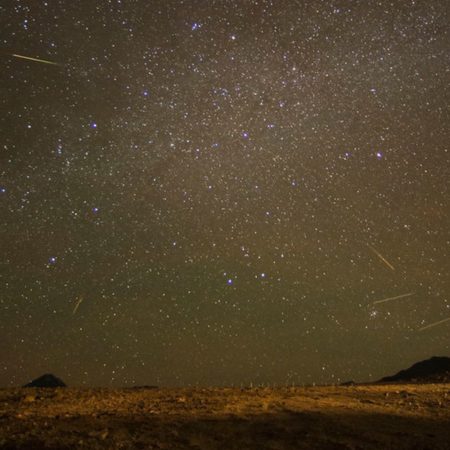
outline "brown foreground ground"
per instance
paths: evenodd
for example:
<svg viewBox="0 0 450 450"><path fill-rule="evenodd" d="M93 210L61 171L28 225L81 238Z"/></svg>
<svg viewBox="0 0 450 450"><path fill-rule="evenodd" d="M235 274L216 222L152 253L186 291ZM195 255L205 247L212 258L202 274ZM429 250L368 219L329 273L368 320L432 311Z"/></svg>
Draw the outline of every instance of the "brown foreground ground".
<svg viewBox="0 0 450 450"><path fill-rule="evenodd" d="M338 387L276 388L239 389L235 388L195 389L124 389L120 390L63 388L53 389L0 389L0 448L5 449L222 449L418 449L450 449L450 384L430 384L426 385L374 385Z"/></svg>

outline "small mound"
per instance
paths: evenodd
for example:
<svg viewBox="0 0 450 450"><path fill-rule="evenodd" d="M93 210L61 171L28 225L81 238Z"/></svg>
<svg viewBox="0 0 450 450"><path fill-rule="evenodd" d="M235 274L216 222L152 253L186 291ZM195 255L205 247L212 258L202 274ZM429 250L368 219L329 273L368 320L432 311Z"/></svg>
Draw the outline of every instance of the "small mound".
<svg viewBox="0 0 450 450"><path fill-rule="evenodd" d="M42 387L47 388L66 387L66 385L61 379L57 377L52 374L45 374L35 379L29 383L26 384L22 387Z"/></svg>

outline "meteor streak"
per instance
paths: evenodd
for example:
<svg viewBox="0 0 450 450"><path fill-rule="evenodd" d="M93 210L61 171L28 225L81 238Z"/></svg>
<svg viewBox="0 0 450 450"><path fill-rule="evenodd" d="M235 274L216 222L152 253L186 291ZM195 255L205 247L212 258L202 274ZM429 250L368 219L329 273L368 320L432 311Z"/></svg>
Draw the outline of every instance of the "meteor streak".
<svg viewBox="0 0 450 450"><path fill-rule="evenodd" d="M20 59L24 59L36 62L53 65L59 65L58 63L50 61L43 59L31 57L26 56L17 54L12 54L12 56Z"/></svg>
<svg viewBox="0 0 450 450"><path fill-rule="evenodd" d="M408 293L392 297L386 298L379 300L373 302L373 304L378 304L394 300L411 296L415 294L414 292L410 292L412 293Z"/></svg>
<svg viewBox="0 0 450 450"><path fill-rule="evenodd" d="M78 299L78 300L73 310L73 316L76 313L79 307L83 300L83 296L80 296Z"/></svg>
<svg viewBox="0 0 450 450"><path fill-rule="evenodd" d="M380 258L380 260L383 262L393 271L395 271L395 269L392 264L391 264L383 257L384 256L373 247L369 244L366 245Z"/></svg>
<svg viewBox="0 0 450 450"><path fill-rule="evenodd" d="M450 321L450 317L445 319L444 319L427 325L418 329L418 331L422 331L436 326L446 322L449 321Z"/></svg>

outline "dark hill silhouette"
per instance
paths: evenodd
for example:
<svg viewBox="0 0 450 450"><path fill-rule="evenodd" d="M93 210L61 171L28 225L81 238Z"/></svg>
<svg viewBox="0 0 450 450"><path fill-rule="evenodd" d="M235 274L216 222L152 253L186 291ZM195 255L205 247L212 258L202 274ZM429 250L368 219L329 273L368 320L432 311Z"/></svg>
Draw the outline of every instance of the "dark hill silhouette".
<svg viewBox="0 0 450 450"><path fill-rule="evenodd" d="M385 377L378 381L378 383L403 382L435 382L437 383L450 382L450 357L432 357L432 358L422 361L416 363L407 369L401 371L394 375Z"/></svg>
<svg viewBox="0 0 450 450"><path fill-rule="evenodd" d="M66 384L60 379L52 374L45 374L40 377L39 377L23 386L24 387L45 387L49 388L62 387L66 387Z"/></svg>
<svg viewBox="0 0 450 450"><path fill-rule="evenodd" d="M138 385L136 386L126 387L126 389L137 390L151 390L158 389L158 386L154 385Z"/></svg>

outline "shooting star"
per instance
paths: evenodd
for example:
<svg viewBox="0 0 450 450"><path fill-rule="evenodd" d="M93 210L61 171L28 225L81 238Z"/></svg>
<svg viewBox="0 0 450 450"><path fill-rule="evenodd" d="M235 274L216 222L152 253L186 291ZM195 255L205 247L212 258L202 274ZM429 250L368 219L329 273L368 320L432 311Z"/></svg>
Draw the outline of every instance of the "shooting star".
<svg viewBox="0 0 450 450"><path fill-rule="evenodd" d="M374 247L369 244L366 245L378 256L380 260L386 264L392 271L395 271L395 269L392 264L387 261L380 252L377 251Z"/></svg>
<svg viewBox="0 0 450 450"><path fill-rule="evenodd" d="M444 319L427 325L418 329L418 331L423 331L427 329L431 328L446 322L450 321L450 317L445 319Z"/></svg>
<svg viewBox="0 0 450 450"><path fill-rule="evenodd" d="M58 66L59 65L58 63L43 59L31 57L26 56L17 54L10 55L16 58L23 59L46 64L54 65Z"/></svg>
<svg viewBox="0 0 450 450"><path fill-rule="evenodd" d="M77 311L84 298L82 297L84 296L80 296L78 299L78 300L73 310L73 316Z"/></svg>
<svg viewBox="0 0 450 450"><path fill-rule="evenodd" d="M410 292L412 293L408 293L392 297L386 298L379 300L374 301L373 304L378 304L394 300L398 299L403 298L409 297L415 294L414 292Z"/></svg>

